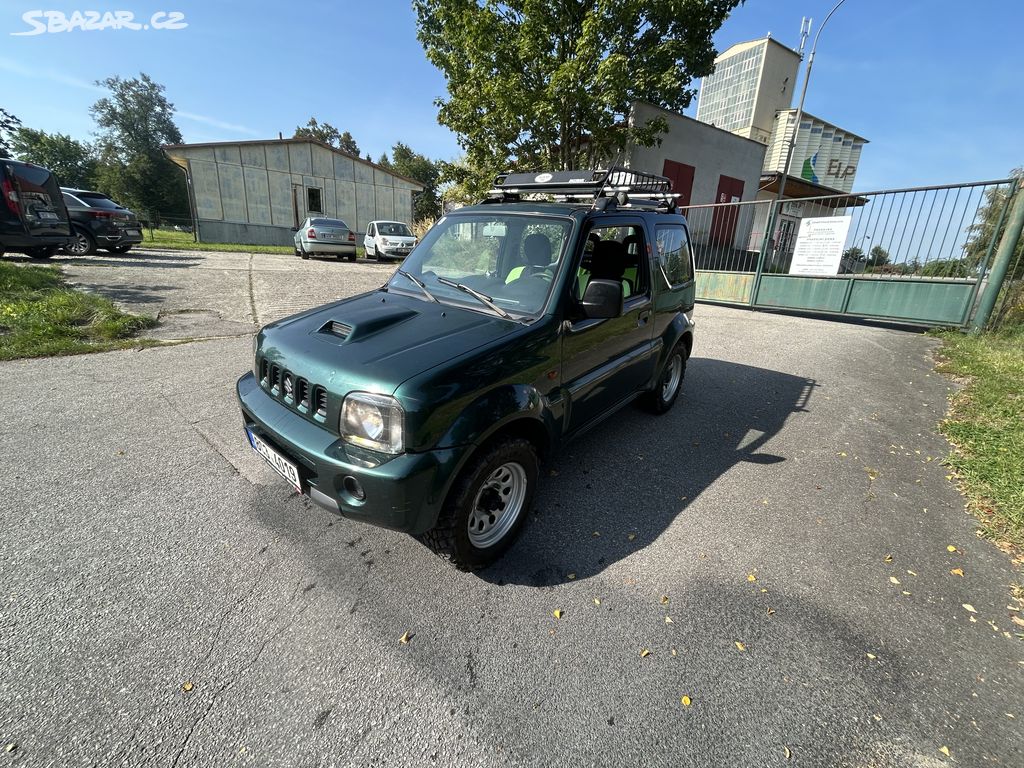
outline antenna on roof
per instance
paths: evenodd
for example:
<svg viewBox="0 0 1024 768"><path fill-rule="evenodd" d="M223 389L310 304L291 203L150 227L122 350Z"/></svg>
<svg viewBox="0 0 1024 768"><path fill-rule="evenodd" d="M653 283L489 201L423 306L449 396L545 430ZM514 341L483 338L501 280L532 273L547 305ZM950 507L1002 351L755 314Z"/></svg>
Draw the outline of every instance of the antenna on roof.
<svg viewBox="0 0 1024 768"><path fill-rule="evenodd" d="M802 58L804 52L806 41L810 33L813 20L809 17L803 17L801 22L800 37L800 44L798 52Z"/></svg>

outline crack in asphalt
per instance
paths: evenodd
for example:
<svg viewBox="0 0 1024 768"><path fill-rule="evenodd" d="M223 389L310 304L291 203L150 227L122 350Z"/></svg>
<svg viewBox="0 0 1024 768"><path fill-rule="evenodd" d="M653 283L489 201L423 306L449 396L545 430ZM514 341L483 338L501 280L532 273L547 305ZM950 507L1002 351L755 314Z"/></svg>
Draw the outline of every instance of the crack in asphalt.
<svg viewBox="0 0 1024 768"><path fill-rule="evenodd" d="M254 254L250 254L248 264L248 294L253 323L258 326L260 325L257 312L253 281L253 266Z"/></svg>

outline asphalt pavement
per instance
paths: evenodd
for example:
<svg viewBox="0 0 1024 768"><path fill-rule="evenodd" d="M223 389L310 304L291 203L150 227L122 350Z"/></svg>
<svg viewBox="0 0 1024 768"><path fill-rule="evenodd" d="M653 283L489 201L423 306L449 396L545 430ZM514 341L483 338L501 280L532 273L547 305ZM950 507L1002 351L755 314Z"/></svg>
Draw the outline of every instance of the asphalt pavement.
<svg viewBox="0 0 1024 768"><path fill-rule="evenodd" d="M935 341L916 332L699 305L697 339L679 403L663 418L629 406L578 441L548 467L524 535L499 564L475 576L453 571L410 537L343 520L297 496L247 447L233 393L234 380L251 366L251 334L258 323L384 282L392 267L265 255L152 252L62 261L70 280L162 319L161 338L197 341L85 356L1 363L0 574L0 765L255 766L858 766L1024 765L1024 649L1011 621L1011 585L1021 580L1004 554L980 538L942 462L949 446L935 431L954 383L932 371Z"/></svg>

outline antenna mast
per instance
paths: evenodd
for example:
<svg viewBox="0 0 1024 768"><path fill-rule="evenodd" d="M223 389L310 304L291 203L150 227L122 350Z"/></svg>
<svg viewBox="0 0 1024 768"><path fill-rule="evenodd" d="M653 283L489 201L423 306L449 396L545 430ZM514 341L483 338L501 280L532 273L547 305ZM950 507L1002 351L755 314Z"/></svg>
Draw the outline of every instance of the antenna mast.
<svg viewBox="0 0 1024 768"><path fill-rule="evenodd" d="M803 17L801 22L799 54L800 54L802 60L805 47L806 41L810 33L813 20L809 17Z"/></svg>

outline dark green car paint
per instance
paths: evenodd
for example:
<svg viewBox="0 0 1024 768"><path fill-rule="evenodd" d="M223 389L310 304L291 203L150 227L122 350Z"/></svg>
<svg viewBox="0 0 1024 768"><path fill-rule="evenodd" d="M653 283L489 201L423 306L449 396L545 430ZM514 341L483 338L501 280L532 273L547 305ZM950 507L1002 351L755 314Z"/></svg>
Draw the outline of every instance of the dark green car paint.
<svg viewBox="0 0 1024 768"><path fill-rule="evenodd" d="M453 480L478 447L497 434L512 431L533 441L542 455L548 455L644 391L657 387L668 353L681 341L690 352L692 336L693 279L670 291L654 260L655 223L685 224L682 216L641 212L602 213L568 205L530 204L471 206L449 216L473 213L560 216L572 220L572 231L542 315L530 321L501 318L472 303L432 303L410 283L408 290L382 289L319 307L267 326L258 333L254 370L239 379L237 390L246 426L300 467L305 491L318 503L351 518L415 534L432 529ZM576 264L590 226L641 225L645 234L650 294L628 298L621 317L603 320L581 319L573 292ZM339 436L339 416L345 396L358 390L395 396L405 410L405 453L394 456L352 446ZM327 392L326 416L321 416L263 388L258 379L262 365L277 365ZM356 499L343 485L346 476L356 477L365 491L365 500ZM335 321L351 328L344 340L330 331Z"/></svg>

